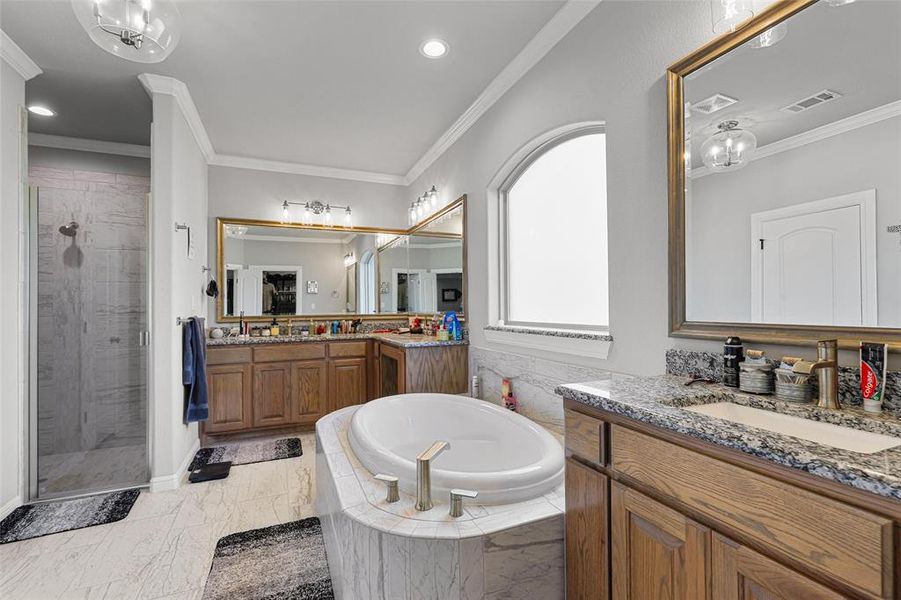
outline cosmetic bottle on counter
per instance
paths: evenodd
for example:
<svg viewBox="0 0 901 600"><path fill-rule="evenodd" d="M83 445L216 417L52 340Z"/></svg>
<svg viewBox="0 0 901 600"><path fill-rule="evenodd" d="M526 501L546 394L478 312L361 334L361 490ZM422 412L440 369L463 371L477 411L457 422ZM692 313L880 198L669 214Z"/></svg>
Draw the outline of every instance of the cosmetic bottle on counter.
<svg viewBox="0 0 901 600"><path fill-rule="evenodd" d="M744 361L744 354L742 342L740 338L736 336L732 336L726 339L724 347L723 384L730 387L739 387L740 381L740 363Z"/></svg>
<svg viewBox="0 0 901 600"><path fill-rule="evenodd" d="M274 337L278 336L280 332L280 328L275 318L273 318L272 322L269 328L270 332L270 335Z"/></svg>

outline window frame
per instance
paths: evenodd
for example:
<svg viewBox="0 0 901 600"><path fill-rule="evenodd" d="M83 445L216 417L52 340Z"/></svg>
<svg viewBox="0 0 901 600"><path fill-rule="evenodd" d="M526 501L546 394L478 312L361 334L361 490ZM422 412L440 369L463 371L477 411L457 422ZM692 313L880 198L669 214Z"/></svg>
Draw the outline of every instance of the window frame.
<svg viewBox="0 0 901 600"><path fill-rule="evenodd" d="M541 157L558 146L571 140L589 135L604 134L606 146L606 125L602 123L591 123L572 128L541 143L527 154L511 171L498 188L498 270L499 326L505 327L563 332L589 332L599 334L610 333L609 310L607 325L594 325L574 323L553 323L510 320L509 295L510 286L508 260L510 254L509 241L509 193L524 173ZM609 301L609 255L608 257L608 303Z"/></svg>

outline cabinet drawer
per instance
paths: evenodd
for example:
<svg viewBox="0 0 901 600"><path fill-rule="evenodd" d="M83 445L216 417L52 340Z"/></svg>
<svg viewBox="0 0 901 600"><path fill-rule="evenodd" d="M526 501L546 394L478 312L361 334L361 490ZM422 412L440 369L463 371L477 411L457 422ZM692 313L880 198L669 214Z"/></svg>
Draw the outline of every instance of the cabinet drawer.
<svg viewBox="0 0 901 600"><path fill-rule="evenodd" d="M301 344L276 344L254 347L253 352L254 362L268 362L301 360L321 358L325 358L325 344L321 343L303 343Z"/></svg>
<svg viewBox="0 0 901 600"><path fill-rule="evenodd" d="M677 501L729 529L807 567L875 597L888 598L892 596L892 521L806 490L656 438L614 424L611 436L612 469Z"/></svg>
<svg viewBox="0 0 901 600"><path fill-rule="evenodd" d="M333 342L329 343L329 356L334 358L353 357L365 357L367 354L367 341L354 341L352 342Z"/></svg>
<svg viewBox="0 0 901 600"><path fill-rule="evenodd" d="M230 364L239 363L249 363L252 359L252 348L248 347L214 347L207 348L206 361L208 365Z"/></svg>
<svg viewBox="0 0 901 600"><path fill-rule="evenodd" d="M568 451L582 459L600 465L607 465L606 446L606 423L602 420L565 408L565 446Z"/></svg>

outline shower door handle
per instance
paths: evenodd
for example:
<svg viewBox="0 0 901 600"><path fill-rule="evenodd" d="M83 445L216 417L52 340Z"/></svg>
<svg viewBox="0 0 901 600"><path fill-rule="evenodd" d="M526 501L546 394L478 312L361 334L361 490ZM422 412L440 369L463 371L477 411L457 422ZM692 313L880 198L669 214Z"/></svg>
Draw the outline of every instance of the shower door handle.
<svg viewBox="0 0 901 600"><path fill-rule="evenodd" d="M150 342L150 335L149 331L143 331L139 333L139 346L149 346Z"/></svg>

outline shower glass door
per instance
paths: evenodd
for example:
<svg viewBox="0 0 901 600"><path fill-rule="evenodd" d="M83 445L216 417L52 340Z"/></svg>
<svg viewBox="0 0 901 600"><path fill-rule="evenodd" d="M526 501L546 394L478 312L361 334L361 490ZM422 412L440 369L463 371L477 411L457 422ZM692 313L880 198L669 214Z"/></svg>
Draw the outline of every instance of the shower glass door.
<svg viewBox="0 0 901 600"><path fill-rule="evenodd" d="M31 281L30 308L32 382L30 491L33 498L45 499L145 485L149 480L147 405L147 350L145 333L148 329L148 178L116 174L31 167L30 258Z"/></svg>

